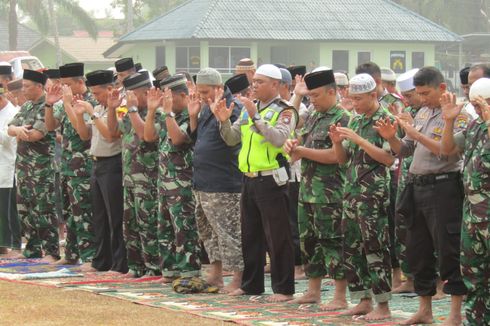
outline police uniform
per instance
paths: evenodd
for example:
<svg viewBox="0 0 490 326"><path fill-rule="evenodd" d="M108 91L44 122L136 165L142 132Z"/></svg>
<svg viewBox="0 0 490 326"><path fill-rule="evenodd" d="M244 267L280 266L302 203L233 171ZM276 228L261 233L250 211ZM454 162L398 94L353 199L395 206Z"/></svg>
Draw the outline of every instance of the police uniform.
<svg viewBox="0 0 490 326"><path fill-rule="evenodd" d="M111 142L103 137L96 126L93 120L100 119L107 124L107 108L100 104L94 108L91 126L92 134L90 152L93 158L93 163L91 179L91 186L93 217L93 223L95 234L96 253L92 261L92 266L99 271L111 270L123 273L128 272L125 244L124 245L122 220L123 214L123 197L122 174L121 145L121 139ZM86 75L89 86L112 84L113 80L113 75L111 71L104 71L98 70Z"/></svg>
<svg viewBox="0 0 490 326"><path fill-rule="evenodd" d="M407 135L402 141L400 154L402 158L413 155L413 160L409 170L410 174L409 178L413 184L414 213L409 217L405 216L408 229L407 252L408 262L414 278L415 292L421 296L433 296L436 292L436 261L438 261L440 276L445 283L443 289L445 293L453 295L464 295L467 291L462 281L459 266L459 251L463 192L460 173L462 165L462 161L460 155L443 156L434 154L426 147L417 143ZM435 141L440 141L445 122L442 118L442 112L440 108L433 108L423 107L418 112L414 119L415 128L421 133ZM456 132L465 129L469 118L467 114L463 113L456 119Z"/></svg>
<svg viewBox="0 0 490 326"><path fill-rule="evenodd" d="M289 217L288 175L285 166L287 162L286 155L282 148L283 144L295 128L297 119L295 110L278 97L267 103L257 102L257 115L249 118L247 111L243 110L238 120L232 126L229 120L222 123L220 127L221 134L225 142L230 146L234 146L241 141L242 145L239 155L239 168L244 174L241 202L242 244L244 267L241 289L247 294L260 294L264 292L265 246L266 242L271 261L272 291L277 294L290 295L294 294L294 254ZM278 70L275 79L280 80L282 75L277 67L270 65L262 65L271 67Z"/></svg>

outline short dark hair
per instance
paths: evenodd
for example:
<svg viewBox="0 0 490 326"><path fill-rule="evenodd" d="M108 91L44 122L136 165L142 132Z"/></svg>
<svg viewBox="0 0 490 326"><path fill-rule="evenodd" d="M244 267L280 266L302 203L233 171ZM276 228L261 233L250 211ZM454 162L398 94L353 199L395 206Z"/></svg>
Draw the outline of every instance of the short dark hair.
<svg viewBox="0 0 490 326"><path fill-rule="evenodd" d="M376 63L372 62L368 62L360 65L356 68L356 74L366 73L370 75L374 79L380 79L381 77L381 70L379 66Z"/></svg>
<svg viewBox="0 0 490 326"><path fill-rule="evenodd" d="M174 93L186 93L184 94L189 95L189 91L186 85L179 85L174 87L170 90Z"/></svg>
<svg viewBox="0 0 490 326"><path fill-rule="evenodd" d="M414 79L414 86L429 86L435 88L439 87L439 85L445 82L444 76L442 74L437 68L433 67L423 67L415 74Z"/></svg>
<svg viewBox="0 0 490 326"><path fill-rule="evenodd" d="M483 72L483 77L488 78L490 78L490 64L488 63L477 63L479 64L475 64L470 68L470 72L474 72L478 70L482 70Z"/></svg>

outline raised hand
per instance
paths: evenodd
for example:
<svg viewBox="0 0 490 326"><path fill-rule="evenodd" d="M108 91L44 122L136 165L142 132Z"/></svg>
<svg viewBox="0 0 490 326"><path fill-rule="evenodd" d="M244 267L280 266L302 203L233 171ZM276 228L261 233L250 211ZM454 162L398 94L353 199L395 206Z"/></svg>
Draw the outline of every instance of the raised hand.
<svg viewBox="0 0 490 326"><path fill-rule="evenodd" d="M401 110L400 110L399 106L394 103L392 103L388 105L388 110L391 114L395 116L399 116L401 114Z"/></svg>
<svg viewBox="0 0 490 326"><path fill-rule="evenodd" d="M46 103L52 106L55 103L62 99L63 93L62 94L61 84L53 84L52 86L48 87L47 92L46 99Z"/></svg>
<svg viewBox="0 0 490 326"><path fill-rule="evenodd" d="M247 111L250 118L255 117L253 116L257 113L257 109L253 101L246 97L242 96L238 96L239 101L243 104Z"/></svg>
<svg viewBox="0 0 490 326"><path fill-rule="evenodd" d="M405 131L406 135L410 137L412 139L416 140L420 134L413 125L413 124L399 117L395 117L396 121L401 128Z"/></svg>
<svg viewBox="0 0 490 326"><path fill-rule="evenodd" d="M147 107L149 112L155 112L158 107L162 106L163 100L163 94L161 90L157 88L153 87L148 91L147 98Z"/></svg>
<svg viewBox="0 0 490 326"><path fill-rule="evenodd" d="M163 95L163 108L165 113L168 113L172 112L173 102L172 92L169 88L165 88Z"/></svg>
<svg viewBox="0 0 490 326"><path fill-rule="evenodd" d="M76 100L74 103L73 108L75 112L76 115L80 116L87 112L88 113L89 106L91 107L90 103L80 100Z"/></svg>
<svg viewBox="0 0 490 326"><path fill-rule="evenodd" d="M15 106L18 106L18 98L14 96L11 92L6 92L8 93L5 93L6 98Z"/></svg>
<svg viewBox="0 0 490 326"><path fill-rule="evenodd" d="M387 140L394 138L396 135L398 127L398 123L396 121L392 123L390 118L386 116L385 120L378 120L373 128L377 131L380 136Z"/></svg>
<svg viewBox="0 0 490 326"><path fill-rule="evenodd" d="M135 106L137 107L138 105L138 101L137 97L133 91L129 90L127 90L126 93L126 106L129 108Z"/></svg>
<svg viewBox="0 0 490 326"><path fill-rule="evenodd" d="M464 104L457 105L456 102L456 95L453 93L446 92L441 96L440 101L441 108L442 112L442 118L447 121L452 121L456 119L456 118L461 112L463 105Z"/></svg>
<svg viewBox="0 0 490 326"><path fill-rule="evenodd" d="M411 125L415 124L414 123L414 120L412 116L409 112L404 112L400 114L399 117L401 120L405 121Z"/></svg>
<svg viewBox="0 0 490 326"><path fill-rule="evenodd" d="M71 87L67 86L68 85L64 85L61 87L62 93L62 99L64 104L72 104L74 100L74 96Z"/></svg>
<svg viewBox="0 0 490 326"><path fill-rule="evenodd" d="M193 117L197 117L201 111L202 103L198 94L194 93L190 93L189 97L188 108L189 116Z"/></svg>
<svg viewBox="0 0 490 326"><path fill-rule="evenodd" d="M113 89L109 94L107 101L108 109L115 111L117 108L121 106L122 100L121 95L118 89Z"/></svg>
<svg viewBox="0 0 490 326"><path fill-rule="evenodd" d="M348 139L354 143L358 145L364 139L351 129L344 127L337 127L337 129L340 134L344 139Z"/></svg>
<svg viewBox="0 0 490 326"><path fill-rule="evenodd" d="M304 79L301 75L297 75L292 77L296 78L295 79L296 85L295 83L294 94L295 94L299 96L306 96L308 93L309 92L305 82L304 83Z"/></svg>
<svg viewBox="0 0 490 326"><path fill-rule="evenodd" d="M490 108L487 102L482 96L479 96L473 101L475 106L479 108L481 112L481 116L482 120L486 122L490 121Z"/></svg>
<svg viewBox="0 0 490 326"><path fill-rule="evenodd" d="M329 136L333 143L340 144L345 138L338 130L341 126L340 122L338 125L331 125L329 129Z"/></svg>
<svg viewBox="0 0 490 326"><path fill-rule="evenodd" d="M218 121L223 122L227 121L231 116L232 115L235 104L233 101L230 106L230 108L226 107L226 101L225 99L221 99L214 107L212 110L213 113L218 120Z"/></svg>

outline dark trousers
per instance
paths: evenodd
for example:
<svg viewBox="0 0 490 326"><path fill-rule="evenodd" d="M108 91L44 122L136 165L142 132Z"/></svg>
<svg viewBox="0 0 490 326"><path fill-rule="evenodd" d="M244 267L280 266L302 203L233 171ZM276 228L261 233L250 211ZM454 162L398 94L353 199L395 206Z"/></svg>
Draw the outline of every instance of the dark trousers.
<svg viewBox="0 0 490 326"><path fill-rule="evenodd" d="M298 204L299 190L300 182L290 182L289 185L290 218L290 222L294 252L294 256L295 266L299 266L303 264L302 261L301 256L300 241L298 219Z"/></svg>
<svg viewBox="0 0 490 326"><path fill-rule="evenodd" d="M5 247L15 249L21 249L21 233L20 222L17 211L16 196L16 187L14 183L13 188L0 188L0 247Z"/></svg>
<svg viewBox="0 0 490 326"><path fill-rule="evenodd" d="M387 210L388 216L388 222L390 241L390 246L389 246L391 261L392 269L400 267L399 259L397 255L396 248L395 225L395 216L396 196L398 184L397 171L390 170L391 181L390 182L390 193L388 211Z"/></svg>
<svg viewBox="0 0 490 326"><path fill-rule="evenodd" d="M93 225L95 232L95 240L96 252L92 262L92 266L99 271L104 271L111 270L126 273L128 270L125 243L123 237L123 198L122 175L122 168L121 155L117 155L112 157L94 161L91 178L91 187L93 218Z"/></svg>
<svg viewBox="0 0 490 326"><path fill-rule="evenodd" d="M460 243L463 191L459 175L450 179L430 184L422 185L415 183L414 188L414 202L415 210L412 219L407 221L408 230L407 239L407 258L414 277L415 292L421 296L433 296L436 292L436 263L439 263L439 271L441 279L446 282L443 289L445 293L453 295L464 295L466 291L460 272Z"/></svg>
<svg viewBox="0 0 490 326"><path fill-rule="evenodd" d="M264 278L265 246L267 242L271 263L271 269L272 289L274 293L288 295L294 294L294 252L289 221L289 206L288 185L278 186L271 175L262 177L252 178L245 177L242 190L241 207L242 247L244 263L244 268L241 288L247 294L256 295L264 292Z"/></svg>

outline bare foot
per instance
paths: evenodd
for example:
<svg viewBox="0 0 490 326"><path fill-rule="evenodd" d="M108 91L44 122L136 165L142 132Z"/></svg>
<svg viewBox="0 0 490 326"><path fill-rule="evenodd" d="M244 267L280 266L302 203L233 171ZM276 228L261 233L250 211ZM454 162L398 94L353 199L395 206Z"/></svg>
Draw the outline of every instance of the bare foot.
<svg viewBox="0 0 490 326"><path fill-rule="evenodd" d="M364 320L369 321L376 321L383 320L391 318L391 313L389 309L388 304L384 303L386 304L378 304L376 308L372 311L370 313L366 314Z"/></svg>
<svg viewBox="0 0 490 326"><path fill-rule="evenodd" d="M372 303L371 300L367 299L363 299L359 304L354 307L353 308L341 313L340 315L350 316L361 315L365 315L373 311Z"/></svg>
<svg viewBox="0 0 490 326"><path fill-rule="evenodd" d="M41 259L41 262L49 263L53 263L57 261L57 260L59 260L54 257L50 255L46 255L45 257Z"/></svg>
<svg viewBox="0 0 490 326"><path fill-rule="evenodd" d="M392 293L412 293L415 291L414 288L413 280L409 279L407 279L407 281L403 283L398 287L393 290L392 289Z"/></svg>
<svg viewBox="0 0 490 326"><path fill-rule="evenodd" d="M264 273L269 273L271 272L271 268L270 264L267 264L264 268Z"/></svg>
<svg viewBox="0 0 490 326"><path fill-rule="evenodd" d="M295 266L294 275L294 279L297 280L302 280L307 279L307 278L304 271L303 266Z"/></svg>
<svg viewBox="0 0 490 326"><path fill-rule="evenodd" d="M294 297L291 295L278 294L274 294L269 296L266 298L267 303L268 302L274 303L285 302L290 300Z"/></svg>
<svg viewBox="0 0 490 326"><path fill-rule="evenodd" d="M427 324L432 324L433 322L433 317L431 312L425 311L418 311L418 312L414 314L411 318L400 323L402 325Z"/></svg>
<svg viewBox="0 0 490 326"><path fill-rule="evenodd" d="M246 294L245 291L240 288L236 289L236 290L229 293L227 294L230 296L241 296Z"/></svg>
<svg viewBox="0 0 490 326"><path fill-rule="evenodd" d="M216 287L220 288L220 289L224 287L223 277L210 277L206 279L206 282L211 285Z"/></svg>
<svg viewBox="0 0 490 326"><path fill-rule="evenodd" d="M63 258L59 260L54 263L54 265L76 265L78 262L78 260L69 260L65 258Z"/></svg>
<svg viewBox="0 0 490 326"><path fill-rule="evenodd" d="M440 325L447 326L458 326L462 325L463 322L461 317L453 317L449 316L448 318L444 320L444 322Z"/></svg>
<svg viewBox="0 0 490 326"><path fill-rule="evenodd" d="M301 297L295 298L292 300L288 301L288 303L295 304L300 304L313 303L317 304L321 303L321 300L320 293L316 293L306 292Z"/></svg>
<svg viewBox="0 0 490 326"><path fill-rule="evenodd" d="M240 288L241 284L242 276L241 278L242 274L241 272L235 272L232 281L225 286L222 290L223 293L230 293Z"/></svg>
<svg viewBox="0 0 490 326"><path fill-rule="evenodd" d="M177 278L175 277L165 277L163 275L161 279L162 283L167 284L171 283Z"/></svg>
<svg viewBox="0 0 490 326"><path fill-rule="evenodd" d="M4 258L19 259L23 259L27 258L22 254L21 250L11 250L11 252L10 252L4 256Z"/></svg>
<svg viewBox="0 0 490 326"><path fill-rule="evenodd" d="M397 288L402 285L402 276L401 269L399 268L393 268L392 273L392 288Z"/></svg>
<svg viewBox="0 0 490 326"><path fill-rule="evenodd" d="M333 300L329 302L320 306L320 309L324 311L333 311L346 309L348 306L347 301L345 300Z"/></svg>
<svg viewBox="0 0 490 326"><path fill-rule="evenodd" d="M445 298L446 296L446 294L440 290L438 289L436 293L432 298L432 300L441 300Z"/></svg>
<svg viewBox="0 0 490 326"><path fill-rule="evenodd" d="M0 247L0 255L5 255L9 253L9 249L6 247Z"/></svg>
<svg viewBox="0 0 490 326"><path fill-rule="evenodd" d="M96 272L97 270L93 267L92 266L90 262L85 262L87 263L83 263L80 267L80 270L83 272Z"/></svg>

